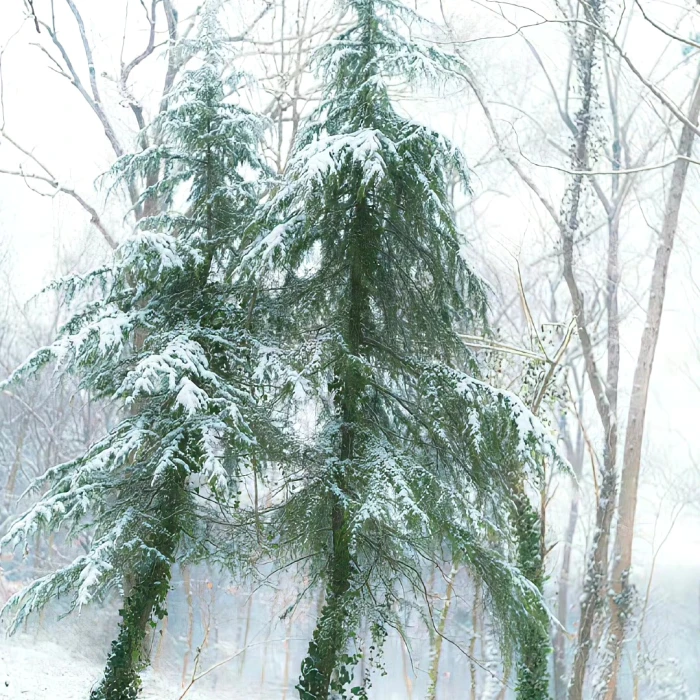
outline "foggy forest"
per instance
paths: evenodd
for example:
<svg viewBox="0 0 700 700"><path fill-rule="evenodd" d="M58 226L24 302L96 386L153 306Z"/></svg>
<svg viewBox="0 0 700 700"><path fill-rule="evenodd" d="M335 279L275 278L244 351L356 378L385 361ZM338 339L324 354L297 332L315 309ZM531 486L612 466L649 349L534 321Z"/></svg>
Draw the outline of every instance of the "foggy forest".
<svg viewBox="0 0 700 700"><path fill-rule="evenodd" d="M2 0L0 18L0 699L56 700L700 700L700 299L700 3L688 0Z"/></svg>

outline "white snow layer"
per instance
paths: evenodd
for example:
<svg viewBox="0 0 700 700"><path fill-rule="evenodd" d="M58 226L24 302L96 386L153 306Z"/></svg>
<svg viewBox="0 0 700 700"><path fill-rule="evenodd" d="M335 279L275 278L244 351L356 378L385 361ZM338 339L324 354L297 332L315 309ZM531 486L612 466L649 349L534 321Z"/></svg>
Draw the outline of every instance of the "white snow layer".
<svg viewBox="0 0 700 700"><path fill-rule="evenodd" d="M87 700L91 687L99 680L102 670L102 666L75 653L63 646L47 640L36 639L33 635L18 635L8 638L0 633L0 700ZM143 675L143 691L139 700L178 700L184 691L178 679L166 678L150 668ZM214 700L214 695L203 689L198 689L196 683L187 693L184 700Z"/></svg>

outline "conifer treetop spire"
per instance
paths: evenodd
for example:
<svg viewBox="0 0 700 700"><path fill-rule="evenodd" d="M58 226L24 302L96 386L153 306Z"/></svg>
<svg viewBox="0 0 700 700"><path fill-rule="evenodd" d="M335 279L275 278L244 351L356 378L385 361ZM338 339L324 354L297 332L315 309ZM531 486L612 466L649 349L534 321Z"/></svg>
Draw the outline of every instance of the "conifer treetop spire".
<svg viewBox="0 0 700 700"><path fill-rule="evenodd" d="M432 87L454 79L461 80L467 65L459 56L442 51L429 41L421 39L415 28L430 27L430 22L400 0L346 0L345 4L356 16L356 22L347 30L317 50L315 59L325 78L326 93L340 94L344 91L355 91L365 84L365 88L370 89L374 84L375 96L386 90L385 80L395 78L415 84L424 83Z"/></svg>

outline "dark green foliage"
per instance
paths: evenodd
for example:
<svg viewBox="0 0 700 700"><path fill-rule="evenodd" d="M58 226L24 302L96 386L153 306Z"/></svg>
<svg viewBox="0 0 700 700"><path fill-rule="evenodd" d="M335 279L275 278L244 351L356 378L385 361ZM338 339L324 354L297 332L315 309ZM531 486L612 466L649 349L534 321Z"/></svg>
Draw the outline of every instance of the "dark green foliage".
<svg viewBox="0 0 700 700"><path fill-rule="evenodd" d="M80 306L53 345L36 353L15 380L53 361L78 375L93 396L118 401L123 410L120 423L82 457L49 471L47 494L12 528L7 541L20 542L37 528L90 529L92 549L69 566L34 583L10 603L18 609L16 623L52 597L74 589L78 606L121 585L124 591L120 630L92 700L133 700L138 692L148 626L164 615L172 563L207 558L235 566L266 549L283 563L304 560L313 581L325 586L326 596L297 685L302 700L327 700L331 695L367 698L368 677L357 683L355 667L362 654L378 662L382 644L407 594L423 595L425 567L454 558L483 583L506 643L522 652L521 688L540 687L539 642L547 627L537 590L542 584L539 540L522 484L539 480L542 458L558 459L545 430L516 397L479 381L479 366L461 342L459 333L485 328L486 288L470 267L447 192L455 178L468 184L463 156L441 135L404 117L391 100L392 81L451 79L461 68L458 60L407 36L416 16L397 0L347 0L357 22L320 51L317 59L326 84L323 99L295 142L285 178L253 216L268 174L257 148L264 134L262 121L224 97L237 78L224 79L217 25L206 12L201 39L189 48L200 53L201 67L186 74L169 99L169 107L152 126L151 147L118 161L114 176L146 185L136 209L142 215L136 233L118 251L113 264L83 280L72 278L62 286L68 300L79 300L86 285L98 290L96 301ZM283 484L271 509L248 519L234 494L270 460L281 467ZM282 434L283 408L299 415L310 405L319 417L312 434L298 452ZM240 527L222 529L209 524L212 504ZM356 634L362 618L371 625L374 644L363 650Z"/></svg>

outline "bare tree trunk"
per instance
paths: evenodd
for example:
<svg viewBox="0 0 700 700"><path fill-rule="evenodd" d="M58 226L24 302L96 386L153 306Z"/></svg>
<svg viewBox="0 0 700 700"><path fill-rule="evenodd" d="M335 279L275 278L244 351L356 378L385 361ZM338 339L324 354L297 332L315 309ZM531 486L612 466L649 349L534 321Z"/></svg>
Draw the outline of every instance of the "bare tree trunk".
<svg viewBox="0 0 700 700"><path fill-rule="evenodd" d="M241 648L242 650L239 668L239 673L242 673L245 663L246 649L247 651L251 623L252 611L254 592L251 592L248 598L248 601L246 609L246 624L245 624L243 640Z"/></svg>
<svg viewBox="0 0 700 700"><path fill-rule="evenodd" d="M405 639L401 638L402 666L407 700L413 700L413 682L410 676L408 661L408 656Z"/></svg>
<svg viewBox="0 0 700 700"><path fill-rule="evenodd" d="M510 679L511 669L511 665L509 661L504 668L503 684L499 693L496 700L506 700L506 696L508 691L508 684Z"/></svg>
<svg viewBox="0 0 700 700"><path fill-rule="evenodd" d="M477 668L475 662L476 646L479 635L479 624L482 611L482 597L481 584L477 579L474 584L474 595L472 613L472 634L469 645L470 667L470 681L471 685L470 700L477 700Z"/></svg>
<svg viewBox="0 0 700 700"><path fill-rule="evenodd" d="M289 672L291 651L290 648L290 640L292 629L292 621L293 613L290 613L287 618L285 628L285 638L284 642L285 658L282 683L283 689L282 700L286 700L288 691L289 681Z"/></svg>
<svg viewBox="0 0 700 700"><path fill-rule="evenodd" d="M9 511L16 487L16 482L22 463L22 455L24 443L27 431L27 421L23 421L20 433L16 443L14 460L10 469L5 488L5 506Z"/></svg>
<svg viewBox="0 0 700 700"><path fill-rule="evenodd" d="M630 587L628 578L632 559L634 529L646 410L651 376L663 309L668 269L678 223L680 208L685 188L689 163L682 157L675 162L667 199L660 239L655 255L645 324L633 380L624 445L623 466L620 487L619 514L615 540L612 573L611 619L608 646L609 661L604 696L605 700L615 699L621 657L625 623L629 610ZM691 154L695 133L691 126L683 124L677 155L687 157ZM696 126L700 115L700 74L696 80L688 118Z"/></svg>
<svg viewBox="0 0 700 700"><path fill-rule="evenodd" d="M436 631L435 641L429 674L429 684L426 696L426 700L436 700L439 669L440 658L447 620L452 600L454 588L454 581L458 571L458 564L454 563L449 574L447 581L446 595Z"/></svg>
<svg viewBox="0 0 700 700"><path fill-rule="evenodd" d="M566 695L566 629L568 617L571 558L574 537L579 517L579 506L580 494L578 486L582 472L584 451L582 429L579 427L574 445L567 439L567 455L577 482L572 493L568 520L563 547L562 564L559 579L557 609L557 618L560 624L555 627L553 645L553 674L555 700L564 700Z"/></svg>
<svg viewBox="0 0 700 700"><path fill-rule="evenodd" d="M186 681L189 663L192 657L194 628L194 613L191 574L190 566L182 566L183 585L186 598L188 614L187 641L187 650L184 656L183 663L181 685L184 689L186 685Z"/></svg>
<svg viewBox="0 0 700 700"><path fill-rule="evenodd" d="M564 549L562 567L559 579L557 618L566 629L568 614L568 596L570 581L570 567L572 543L578 519L579 501L578 488L572 496ZM564 700L566 693L566 631L557 627L554 634L553 655L554 667L553 671L554 679L554 694L556 700Z"/></svg>

